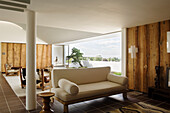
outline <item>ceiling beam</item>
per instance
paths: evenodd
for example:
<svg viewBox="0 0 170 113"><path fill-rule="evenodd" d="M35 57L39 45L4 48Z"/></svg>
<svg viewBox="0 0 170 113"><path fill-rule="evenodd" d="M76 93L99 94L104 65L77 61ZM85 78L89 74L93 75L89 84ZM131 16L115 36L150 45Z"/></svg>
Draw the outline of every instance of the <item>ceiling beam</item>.
<svg viewBox="0 0 170 113"><path fill-rule="evenodd" d="M9 0L12 1L16 1L17 2L30 4L30 0Z"/></svg>
<svg viewBox="0 0 170 113"><path fill-rule="evenodd" d="M4 1L0 1L0 5L1 3L4 7L4 4L6 6L10 6L22 8L27 8L27 5L26 5L15 3Z"/></svg>
<svg viewBox="0 0 170 113"><path fill-rule="evenodd" d="M5 6L0 5L0 9L3 9L15 11L24 12L24 9L16 8Z"/></svg>
<svg viewBox="0 0 170 113"><path fill-rule="evenodd" d="M30 0L0 0L3 1L10 2L14 3L27 5L30 4Z"/></svg>

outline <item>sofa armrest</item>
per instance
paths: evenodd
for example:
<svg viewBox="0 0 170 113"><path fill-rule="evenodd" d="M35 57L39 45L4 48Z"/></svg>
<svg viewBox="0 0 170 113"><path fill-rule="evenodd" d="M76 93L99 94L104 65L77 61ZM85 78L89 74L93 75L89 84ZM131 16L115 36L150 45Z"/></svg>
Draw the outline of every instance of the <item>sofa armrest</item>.
<svg viewBox="0 0 170 113"><path fill-rule="evenodd" d="M118 75L120 76L116 75L112 74L114 73L109 73L107 77L108 80L122 85L125 86L128 84L128 78L123 76Z"/></svg>

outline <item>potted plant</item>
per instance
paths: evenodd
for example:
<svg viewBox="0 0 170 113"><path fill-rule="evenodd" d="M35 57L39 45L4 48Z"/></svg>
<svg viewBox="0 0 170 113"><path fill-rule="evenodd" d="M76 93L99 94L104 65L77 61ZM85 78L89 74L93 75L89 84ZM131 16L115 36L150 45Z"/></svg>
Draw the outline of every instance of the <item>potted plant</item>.
<svg viewBox="0 0 170 113"><path fill-rule="evenodd" d="M68 60L72 58L72 60L73 58L72 63L76 63L75 64L77 63L81 66L79 67L83 67L82 63L81 65L81 60L83 56L83 53L80 52L80 50L74 47L73 49L72 47L72 52L70 56L67 56L68 61L70 61Z"/></svg>

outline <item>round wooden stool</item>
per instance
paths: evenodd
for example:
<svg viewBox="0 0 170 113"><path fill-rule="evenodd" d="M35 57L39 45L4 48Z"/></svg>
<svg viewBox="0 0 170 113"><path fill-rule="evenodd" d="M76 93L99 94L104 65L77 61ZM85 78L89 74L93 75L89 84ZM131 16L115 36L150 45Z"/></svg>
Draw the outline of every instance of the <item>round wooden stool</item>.
<svg viewBox="0 0 170 113"><path fill-rule="evenodd" d="M50 105L50 101L51 101L50 97L54 96L55 94L51 92L44 92L46 93L41 93L37 95L43 98L42 103L43 101L43 106L41 111L39 112L42 113L55 113L49 108L51 108Z"/></svg>

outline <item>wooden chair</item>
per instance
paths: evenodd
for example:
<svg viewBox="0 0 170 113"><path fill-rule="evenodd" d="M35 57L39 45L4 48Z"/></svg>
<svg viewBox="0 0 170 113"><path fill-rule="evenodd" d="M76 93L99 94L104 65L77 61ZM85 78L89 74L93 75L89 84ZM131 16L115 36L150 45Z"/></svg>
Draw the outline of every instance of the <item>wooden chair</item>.
<svg viewBox="0 0 170 113"><path fill-rule="evenodd" d="M50 89L51 92L51 86L52 88L51 81L51 72L53 68L45 68L47 69L42 69L41 71L42 77L42 81L41 79L42 83L42 88L41 86L42 90L43 91L47 89Z"/></svg>
<svg viewBox="0 0 170 113"><path fill-rule="evenodd" d="M12 75L13 76L17 75L18 77L20 72L20 67L12 67L12 65L10 64L6 64L4 65L5 69L6 76Z"/></svg>
<svg viewBox="0 0 170 113"><path fill-rule="evenodd" d="M26 68L22 68L22 71L20 75L21 87L21 88L25 88L26 86ZM36 84L37 88L38 88L42 87L40 86L41 82L40 80L36 80L36 82L37 86ZM39 75L39 69L38 69L36 71Z"/></svg>

